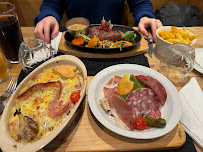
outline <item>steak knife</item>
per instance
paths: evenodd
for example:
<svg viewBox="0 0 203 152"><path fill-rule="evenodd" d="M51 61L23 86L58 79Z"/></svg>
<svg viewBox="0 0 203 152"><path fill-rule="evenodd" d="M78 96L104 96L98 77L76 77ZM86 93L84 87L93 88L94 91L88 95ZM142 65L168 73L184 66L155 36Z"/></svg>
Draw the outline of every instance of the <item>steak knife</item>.
<svg viewBox="0 0 203 152"><path fill-rule="evenodd" d="M148 35L147 39L148 45L148 53L151 58L152 58L153 46L153 39L151 31L151 29L148 29Z"/></svg>

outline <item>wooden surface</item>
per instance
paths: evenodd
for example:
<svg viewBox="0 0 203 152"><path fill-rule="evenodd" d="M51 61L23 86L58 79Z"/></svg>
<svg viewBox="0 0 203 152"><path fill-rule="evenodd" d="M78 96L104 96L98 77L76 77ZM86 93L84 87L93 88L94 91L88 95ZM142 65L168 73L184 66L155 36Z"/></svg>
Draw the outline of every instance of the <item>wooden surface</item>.
<svg viewBox="0 0 203 152"><path fill-rule="evenodd" d="M154 150L162 148L166 149L175 147L180 146L185 142L185 133L180 123L168 134L160 138L155 139L151 140L139 140L131 139L124 137L118 135L110 131L101 125L95 118L90 111L89 106L88 108L87 100L84 100L84 106L81 107L78 115L69 128L67 129L48 145L42 150L47 151L122 151L129 150L127 151L134 150ZM203 47L203 27L192 27L187 29L196 34L200 34L194 47ZM159 60L153 53L153 57L151 58L146 54L147 58L148 56L149 63L152 69L157 70L159 66ZM12 64L10 66L11 76L18 76L21 70L20 64ZM27 28L22 28L23 36L24 34L24 39L32 38L34 37L33 32L33 28ZM190 75L196 77L202 89L203 89L203 81L202 74L194 70ZM0 95L2 95L8 85L10 78L8 80L0 84ZM203 151L199 146L195 144L198 152ZM180 85L176 85L177 89L179 90L183 87ZM93 77L88 77L88 85L89 83Z"/></svg>
<svg viewBox="0 0 203 152"><path fill-rule="evenodd" d="M91 58L117 58L133 56L141 54L146 52L148 48L148 45L143 36L140 44L127 51L118 52L112 53L93 53L80 51L72 48L68 46L64 38L64 36L65 32L64 31L59 45L59 49L62 50L63 53L73 55L80 57Z"/></svg>

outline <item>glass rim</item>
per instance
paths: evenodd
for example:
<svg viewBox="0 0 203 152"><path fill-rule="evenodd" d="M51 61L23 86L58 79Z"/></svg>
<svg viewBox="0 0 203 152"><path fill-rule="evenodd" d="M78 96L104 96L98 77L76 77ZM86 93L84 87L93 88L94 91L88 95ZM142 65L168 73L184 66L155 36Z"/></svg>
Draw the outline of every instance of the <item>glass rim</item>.
<svg viewBox="0 0 203 152"><path fill-rule="evenodd" d="M29 51L35 51L35 50L40 48L42 45L46 45L44 40L37 38L30 38L32 39L28 39L22 42L20 45L19 50L21 46L22 47L26 45L27 45L28 48L29 46ZM30 48L29 44L28 43L32 41L36 42L40 45L35 46L37 47ZM42 44L39 44L40 43Z"/></svg>
<svg viewBox="0 0 203 152"><path fill-rule="evenodd" d="M0 6L2 4L7 5L11 5L13 7L8 10L4 12L0 12L0 15L6 14L14 10L15 10L15 5L13 3L5 2L0 2Z"/></svg>
<svg viewBox="0 0 203 152"><path fill-rule="evenodd" d="M195 49L191 46L187 44L183 43L173 43L171 46L172 51L175 53L181 54L179 53L186 55L190 55L195 53ZM174 47L178 46L182 47L183 45L185 48L189 48L190 49L186 51L188 52L182 50L178 50Z"/></svg>

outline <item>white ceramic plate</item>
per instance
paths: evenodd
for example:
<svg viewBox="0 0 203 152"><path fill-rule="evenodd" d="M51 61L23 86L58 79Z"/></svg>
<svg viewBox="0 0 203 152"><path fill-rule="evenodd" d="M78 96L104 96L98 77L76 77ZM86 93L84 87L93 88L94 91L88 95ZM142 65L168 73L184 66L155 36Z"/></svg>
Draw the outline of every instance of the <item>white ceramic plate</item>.
<svg viewBox="0 0 203 152"><path fill-rule="evenodd" d="M195 61L194 65L194 69L203 74L203 68ZM195 52L201 52L199 51L203 52L203 48L195 48ZM202 56L202 58L203 58L203 57Z"/></svg>
<svg viewBox="0 0 203 152"><path fill-rule="evenodd" d="M16 90L11 96L5 108L1 118L0 125L0 146L3 152L4 151L15 152L19 151L20 152L37 151L45 146L50 142L64 129L69 125L71 120L83 99L85 95L86 86L87 82L86 83L87 77L87 71L85 66L82 61L78 58L74 56L70 55L62 55L57 57L56 57L45 62L29 74L19 85L16 89ZM71 111L70 110L69 116L58 128L48 135L41 139L31 143L24 144L14 141L11 137L9 133L8 127L8 123L10 112L13 106L14 102L12 102L19 94L20 92L24 87L27 83L29 81L36 75L42 71L44 69L62 65L67 65L65 64L73 65L77 67L79 69L83 76L84 80L84 86L81 92L81 97L80 99Z"/></svg>
<svg viewBox="0 0 203 152"><path fill-rule="evenodd" d="M132 64L118 64L120 65L115 65L107 68L101 71L94 77L89 86L88 91L88 100L90 108L92 112L99 122L104 126L110 130L120 135L131 138L138 139L151 139L159 137L164 135L171 131L178 123L181 115L182 109L179 93L176 89L174 85L165 77L159 73L149 68L143 66ZM115 75L123 76L126 74L143 75L150 76L155 78L165 87L167 94L167 100L165 104L162 108L161 110L162 116L167 122L166 126L163 128L152 128L148 130L137 131L130 131L119 128L116 124L113 118L109 114L104 111L99 102L99 100L103 98L104 96L103 90L103 86L107 83L110 78Z"/></svg>

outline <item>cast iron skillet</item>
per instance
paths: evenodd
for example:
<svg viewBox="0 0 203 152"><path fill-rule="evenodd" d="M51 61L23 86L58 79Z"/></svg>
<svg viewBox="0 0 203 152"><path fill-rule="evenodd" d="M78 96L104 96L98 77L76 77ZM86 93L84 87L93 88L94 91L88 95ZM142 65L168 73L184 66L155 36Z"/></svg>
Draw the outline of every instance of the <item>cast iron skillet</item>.
<svg viewBox="0 0 203 152"><path fill-rule="evenodd" d="M67 31L64 36L67 44L72 48L77 50L86 52L95 53L107 53L120 52L120 48L93 48L82 46L78 46L71 43L71 42L73 39L74 38L72 34L71 36L71 33ZM138 35L137 36L134 42L132 42L133 44L132 46L122 47L122 51L127 51L131 49L139 44L142 38L141 34L137 31L134 32ZM112 29L115 30L120 31L124 33L128 31L132 31L135 30L131 27L120 25L116 25L114 24ZM98 26L100 24L90 24L90 27L94 26Z"/></svg>

